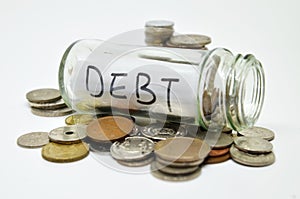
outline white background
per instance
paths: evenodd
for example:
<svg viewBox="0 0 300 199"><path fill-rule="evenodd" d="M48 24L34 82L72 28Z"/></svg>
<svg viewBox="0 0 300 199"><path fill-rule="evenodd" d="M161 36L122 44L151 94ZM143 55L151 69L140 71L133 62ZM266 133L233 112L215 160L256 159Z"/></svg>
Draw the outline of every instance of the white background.
<svg viewBox="0 0 300 199"><path fill-rule="evenodd" d="M299 122L300 82L300 38L300 2L296 0L275 1L259 0L244 1L238 0L215 1L187 0L182 1L166 0L155 0L147 1L135 0L118 1L114 0L100 1L64 1L0 0L0 57L1 104L0 185L0 198L109 198L164 198L250 198L276 198L281 199L300 198L300 158L299 154L300 132ZM273 142L277 160L274 165L262 168L251 168L239 165L230 160L225 163L203 167L201 176L190 182L174 183L158 180L149 174L139 175L121 173L103 166L91 156L75 163L61 164L50 163L41 158L40 149L24 149L17 146L16 139L22 134L33 131L48 131L64 124L64 118L43 118L32 115L25 99L25 93L35 88L48 87L58 87L58 69L60 60L64 51L73 41L83 38L107 39L114 35L134 29L143 28L144 22L151 19L168 19L174 21L176 31L182 33L199 33L211 36L214 42L208 48L225 47L236 53L253 53L263 63L266 75L266 96L263 111L258 124L273 129L276 133L276 138Z"/></svg>

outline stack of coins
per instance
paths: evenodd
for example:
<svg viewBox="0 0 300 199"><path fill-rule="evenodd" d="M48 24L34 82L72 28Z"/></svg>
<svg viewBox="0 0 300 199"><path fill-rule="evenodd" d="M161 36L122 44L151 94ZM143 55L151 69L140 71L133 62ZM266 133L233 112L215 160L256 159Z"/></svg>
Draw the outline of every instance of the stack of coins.
<svg viewBox="0 0 300 199"><path fill-rule="evenodd" d="M113 142L120 141L124 140L132 131L134 128L134 122L130 119L125 117L119 116L105 116L94 120L88 124L87 129L87 137L86 142L88 142L90 146L91 150L99 152L109 152L111 146Z"/></svg>
<svg viewBox="0 0 300 199"><path fill-rule="evenodd" d="M81 141L86 137L86 125L74 125L72 126L66 126L57 128L49 132L49 138L51 142L46 145L42 147L42 157L47 160L53 162L71 162L83 159L89 154L89 149L88 145Z"/></svg>
<svg viewBox="0 0 300 199"><path fill-rule="evenodd" d="M165 140L160 141L155 145L154 150L156 157L155 161L151 165L152 174L156 177L164 180L175 181L181 181L190 180L200 175L200 169L199 165L201 165L208 154L210 150L210 146L201 140L196 138L184 137L175 137L173 138L169 138Z"/></svg>
<svg viewBox="0 0 300 199"><path fill-rule="evenodd" d="M48 88L44 88L42 89L38 89L31 91L26 94L26 97L28 101L31 108L31 111L34 115L46 117L54 117L63 116L72 113L72 109L68 108L61 97L59 90L55 89Z"/></svg>
<svg viewBox="0 0 300 199"><path fill-rule="evenodd" d="M166 46L169 47L179 48L196 49L200 49L207 50L206 45L211 43L211 38L207 36L203 35L195 34L183 34L181 35L175 35L171 37L170 38L166 43Z"/></svg>
<svg viewBox="0 0 300 199"><path fill-rule="evenodd" d="M165 42L173 35L174 31L173 27L174 25L175 24L171 21L159 20L152 20L154 21L150 21L146 22L145 27L145 41L147 45L152 46L164 46Z"/></svg>
<svg viewBox="0 0 300 199"><path fill-rule="evenodd" d="M275 156L273 152L272 153L273 145L269 141L274 139L274 134L271 130L260 127L253 127L240 132L239 131L239 135L244 135L234 139L234 145L230 149L230 153L233 160L239 163L247 166L258 167L272 165L275 161Z"/></svg>
<svg viewBox="0 0 300 199"><path fill-rule="evenodd" d="M124 140L126 141L120 141L122 142L117 141L113 143L110 149L111 156L119 163L123 165L133 167L144 166L152 162L154 158L153 154L154 142L148 138L136 136L134 137L128 137Z"/></svg>

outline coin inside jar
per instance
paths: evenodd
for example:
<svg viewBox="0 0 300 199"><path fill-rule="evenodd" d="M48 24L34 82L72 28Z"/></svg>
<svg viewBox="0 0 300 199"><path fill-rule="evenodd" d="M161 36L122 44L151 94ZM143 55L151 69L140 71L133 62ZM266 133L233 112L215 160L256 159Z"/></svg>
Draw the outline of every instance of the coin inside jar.
<svg viewBox="0 0 300 199"><path fill-rule="evenodd" d="M31 91L26 94L26 97L29 102L38 103L47 103L56 101L60 99L61 99L60 91L56 89L46 88L42 88L44 89L38 89Z"/></svg>
<svg viewBox="0 0 300 199"><path fill-rule="evenodd" d="M143 159L150 155L152 153L154 146L154 142L151 140L147 138L141 137L127 137L124 142L114 142L110 149L111 154L114 159L121 160L127 160L125 161Z"/></svg>
<svg viewBox="0 0 300 199"><path fill-rule="evenodd" d="M236 137L234 140L235 145L238 149L246 152L255 153L268 153L272 151L273 147L273 145L268 141L264 139L257 137Z"/></svg>
<svg viewBox="0 0 300 199"><path fill-rule="evenodd" d="M68 144L75 143L79 142L86 137L86 126L84 125L73 125L71 126L67 126L56 128L49 132L49 137L51 141L59 143Z"/></svg>
<svg viewBox="0 0 300 199"><path fill-rule="evenodd" d="M86 125L90 123L94 118L94 116L93 115L85 114L76 114L74 115L69 116L65 119L65 123L68 125L83 124L85 124Z"/></svg>
<svg viewBox="0 0 300 199"><path fill-rule="evenodd" d="M87 129L87 136L91 139L95 141L104 142L117 140L122 138L130 134L134 126L134 124L132 120L125 117L119 116L106 116L94 120L90 123L88 124Z"/></svg>
<svg viewBox="0 0 300 199"><path fill-rule="evenodd" d="M162 159L170 161L179 162L191 162L203 159L207 156L211 149L210 148L208 144L207 144L201 140L196 138L182 137L177 137L173 138L169 138L165 140L160 141L155 145L154 150L155 154Z"/></svg>

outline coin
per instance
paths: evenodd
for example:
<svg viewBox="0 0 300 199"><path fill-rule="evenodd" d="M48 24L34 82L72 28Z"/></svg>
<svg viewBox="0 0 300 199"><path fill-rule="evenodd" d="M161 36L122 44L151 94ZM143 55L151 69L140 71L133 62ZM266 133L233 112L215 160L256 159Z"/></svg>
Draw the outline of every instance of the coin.
<svg viewBox="0 0 300 199"><path fill-rule="evenodd" d="M142 160L136 161L127 161L117 160L118 163L125 166L132 167L140 167L145 166L151 163L154 159L154 157L152 156L150 157Z"/></svg>
<svg viewBox="0 0 300 199"><path fill-rule="evenodd" d="M182 136L186 136L187 134L187 130L182 126L176 125L178 124L165 123L161 123L157 122L159 123L153 123L147 126L141 128L141 131L142 135L151 139L158 140L164 140L168 138Z"/></svg>
<svg viewBox="0 0 300 199"><path fill-rule="evenodd" d="M210 146L201 140L196 138L182 137L176 137L174 138L169 138L165 140L160 141L155 145L154 150L155 154L162 159L169 161L180 162L191 162L203 159L207 156L210 151Z"/></svg>
<svg viewBox="0 0 300 199"><path fill-rule="evenodd" d="M150 20L152 21L148 21L145 23L145 27L155 27L168 28L172 28L174 26L174 22L166 20Z"/></svg>
<svg viewBox="0 0 300 199"><path fill-rule="evenodd" d="M26 94L26 97L29 102L40 103L45 103L54 102L60 99L61 99L60 91L56 89L46 88L42 88L44 89L38 89L31 91Z"/></svg>
<svg viewBox="0 0 300 199"><path fill-rule="evenodd" d="M29 102L29 105L34 108L40 109L44 109L49 110L58 109L62 108L67 107L67 106L63 100L64 99L60 99L60 100L54 102L44 103L39 103Z"/></svg>
<svg viewBox="0 0 300 199"><path fill-rule="evenodd" d="M226 134L226 133L204 132L198 132L197 137L203 140L210 145L214 149L220 149L227 148L233 143L233 139L232 139L231 135Z"/></svg>
<svg viewBox="0 0 300 199"><path fill-rule="evenodd" d="M182 167L173 167L164 165L156 161L153 163L156 164L156 168L160 171L164 172L164 173L177 175L182 174L187 174L191 173L195 171L200 167L198 166Z"/></svg>
<svg viewBox="0 0 300 199"><path fill-rule="evenodd" d="M240 150L251 153L268 153L272 151L273 147L273 145L268 141L264 139L257 137L237 137L234 139L235 147L238 148Z"/></svg>
<svg viewBox="0 0 300 199"><path fill-rule="evenodd" d="M229 149L231 148L226 148L222 149L214 149L210 151L209 156L211 157L215 157L224 155L229 152Z"/></svg>
<svg viewBox="0 0 300 199"><path fill-rule="evenodd" d="M261 127L250 127L252 128L245 129L241 131L238 132L240 135L248 137L259 137L265 139L269 141L273 140L275 136L274 132L268 129Z"/></svg>
<svg viewBox="0 0 300 199"><path fill-rule="evenodd" d="M214 164L223 162L229 159L230 159L231 155L230 157L230 153L227 153L227 154L215 157L209 157L205 160L205 164Z"/></svg>
<svg viewBox="0 0 300 199"><path fill-rule="evenodd" d="M241 151L238 149L233 145L232 145L230 149L230 154L233 160L241 164L248 166L258 167L263 166L267 166L273 164L275 161L275 156L273 152L272 152L265 154L252 154Z"/></svg>
<svg viewBox="0 0 300 199"><path fill-rule="evenodd" d="M206 45L210 43L211 43L211 38L207 36L203 35L191 34L185 34L181 35L176 35L172 36L168 42L168 44L173 45L177 47L184 48L202 48Z"/></svg>
<svg viewBox="0 0 300 199"><path fill-rule="evenodd" d="M80 160L87 156L89 152L88 147L85 143L80 142L82 143L71 144L67 145L50 142L42 148L42 157L47 160L53 162L58 162L62 163L67 162L71 162L75 161Z"/></svg>
<svg viewBox="0 0 300 199"><path fill-rule="evenodd" d="M76 114L74 115L69 116L65 119L65 123L68 125L82 124L86 124L86 125L90 123L94 118L94 116L93 115L85 114Z"/></svg>
<svg viewBox="0 0 300 199"><path fill-rule="evenodd" d="M134 160L144 159L152 153L154 146L154 142L151 140L147 138L141 137L127 137L124 142L119 142L117 141L113 143L110 149L111 154L114 159L127 161Z"/></svg>
<svg viewBox="0 0 300 199"><path fill-rule="evenodd" d="M156 157L156 161L164 165L170 166L173 167L189 167L198 166L203 163L204 159L196 160L198 161L188 162L175 162L169 161L162 159L157 156Z"/></svg>
<svg viewBox="0 0 300 199"><path fill-rule="evenodd" d="M67 126L61 127L54 129L49 132L49 139L52 141L57 143L68 144L82 142L80 141L86 137L86 126L84 125L73 125L71 126Z"/></svg>
<svg viewBox="0 0 300 199"><path fill-rule="evenodd" d="M162 180L169 181L187 181L192 180L198 177L201 173L201 169L200 167L194 172L188 174L178 175L173 175L164 173L158 170L155 165L154 162L152 162L151 167L151 174L155 177Z"/></svg>
<svg viewBox="0 0 300 199"><path fill-rule="evenodd" d="M89 149L94 152L98 152L105 153L110 152L110 148L112 144L111 142L96 142L89 139L84 139L85 142L89 145Z"/></svg>
<svg viewBox="0 0 300 199"><path fill-rule="evenodd" d="M132 130L134 126L134 124L132 120L128 118L120 116L105 116L107 117L103 117L93 120L87 127L87 136L91 139L95 141L111 141L119 139L124 137L131 133Z"/></svg>
<svg viewBox="0 0 300 199"><path fill-rule="evenodd" d="M26 134L25 134L21 136L17 139L17 144L22 147L30 148L34 148L41 147L49 143L48 133L46 132L34 132Z"/></svg>
<svg viewBox="0 0 300 199"><path fill-rule="evenodd" d="M34 108L31 108L31 112L35 115L45 117L55 117L64 116L72 113L73 111L73 110L67 107L65 108L53 110L46 110Z"/></svg>

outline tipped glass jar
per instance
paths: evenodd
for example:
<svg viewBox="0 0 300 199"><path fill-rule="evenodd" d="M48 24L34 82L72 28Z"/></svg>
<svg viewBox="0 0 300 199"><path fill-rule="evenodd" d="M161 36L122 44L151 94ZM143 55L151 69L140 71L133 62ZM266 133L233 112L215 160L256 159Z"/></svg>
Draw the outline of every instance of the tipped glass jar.
<svg viewBox="0 0 300 199"><path fill-rule="evenodd" d="M200 50L158 47L151 47L119 44L111 41L89 40L80 40L73 43L64 53L59 70L59 84L63 99L73 109L79 112L94 114L113 114L149 117L159 120L197 125L207 129L214 125L222 128L227 127L235 130L239 130L253 126L259 117L264 99L264 73L260 62L252 55L234 55L228 50L221 48L210 50Z"/></svg>

